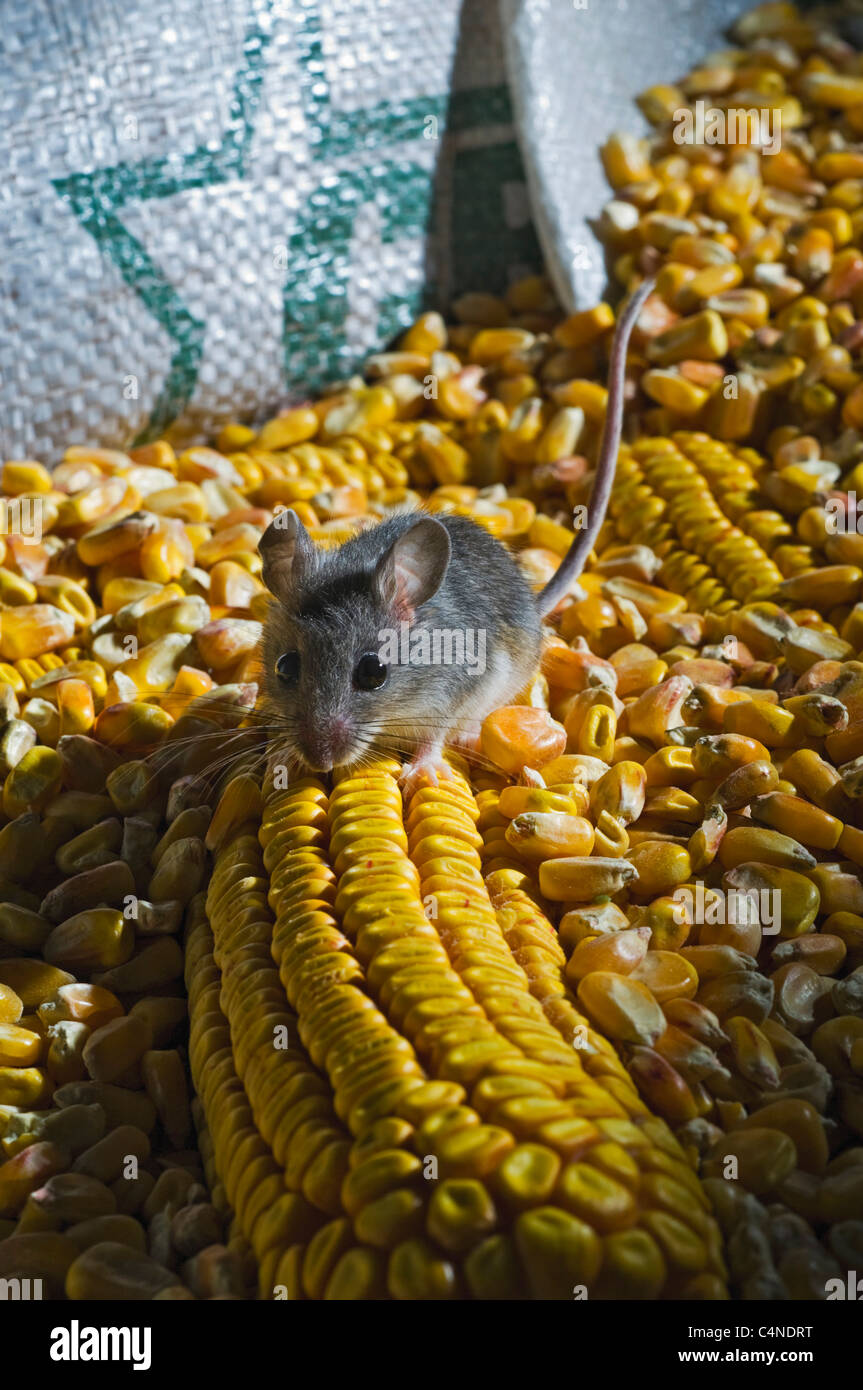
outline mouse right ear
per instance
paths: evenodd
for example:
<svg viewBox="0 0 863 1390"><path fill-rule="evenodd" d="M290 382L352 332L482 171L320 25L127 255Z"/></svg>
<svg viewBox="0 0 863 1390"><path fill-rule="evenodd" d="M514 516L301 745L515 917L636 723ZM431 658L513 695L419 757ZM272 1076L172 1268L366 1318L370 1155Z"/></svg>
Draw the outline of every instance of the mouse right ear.
<svg viewBox="0 0 863 1390"><path fill-rule="evenodd" d="M258 549L263 561L262 576L264 583L273 595L283 602L287 602L298 583L314 566L316 558L314 545L302 522L293 510L287 509L278 513L261 538Z"/></svg>
<svg viewBox="0 0 863 1390"><path fill-rule="evenodd" d="M410 618L418 607L434 596L443 580L451 555L451 542L446 528L437 520L430 516L423 516L399 537L393 543L380 559L375 570L375 583L384 601L393 604L402 617Z"/></svg>

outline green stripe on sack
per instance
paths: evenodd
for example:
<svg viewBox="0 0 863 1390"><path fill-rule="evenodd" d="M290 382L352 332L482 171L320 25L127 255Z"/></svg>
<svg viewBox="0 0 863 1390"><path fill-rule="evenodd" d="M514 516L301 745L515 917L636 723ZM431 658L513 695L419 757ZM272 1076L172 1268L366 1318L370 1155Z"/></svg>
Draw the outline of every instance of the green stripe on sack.
<svg viewBox="0 0 863 1390"><path fill-rule="evenodd" d="M542 254L530 215L524 170L519 149L514 140L486 147L460 151L454 164L452 198L453 291L456 295L480 285L497 294L506 289L510 274L516 266L528 273L542 265ZM507 190L520 205L515 211L507 206Z"/></svg>
<svg viewBox="0 0 863 1390"><path fill-rule="evenodd" d="M430 209L432 186L427 169L400 161L342 173L337 182L326 180L310 200L310 209L288 242L288 266L292 276L286 288L283 321L284 368L286 380L299 379L308 390L317 390L329 380L345 375L353 368L353 355L344 339L344 323L349 311L347 292L351 261L350 249L356 215L363 206L373 202L381 215L381 241L390 244L402 236L425 236ZM386 338L409 323L419 304L421 289L411 298L384 295L378 306L378 334Z"/></svg>
<svg viewBox="0 0 863 1390"><path fill-rule="evenodd" d="M196 381L204 345L205 325L190 312L150 258L145 249L117 218L107 213L101 220L98 240L106 248L126 283L133 287L147 309L162 326L170 323L171 335L177 345L172 357L169 370L145 428L135 440L135 444L146 443L155 438L174 420L190 398Z"/></svg>
<svg viewBox="0 0 863 1390"><path fill-rule="evenodd" d="M452 91L447 118L447 129L453 133L478 127L497 124L511 127L513 122L513 111L508 88L504 84Z"/></svg>
<svg viewBox="0 0 863 1390"><path fill-rule="evenodd" d="M260 101L265 55L271 34L254 22L244 38L242 63L235 78L230 106L229 123L220 145L214 149L203 145L180 157L160 157L131 164L122 164L52 180L56 193L69 203L82 227L90 234L176 346L167 375L147 423L133 442L136 446L157 437L184 410L194 391L203 352L205 324L193 315L181 297L135 237L113 213L130 201L169 197L191 189L209 187L244 176L246 158L254 132L254 121ZM271 0L265 2L267 21L271 14Z"/></svg>

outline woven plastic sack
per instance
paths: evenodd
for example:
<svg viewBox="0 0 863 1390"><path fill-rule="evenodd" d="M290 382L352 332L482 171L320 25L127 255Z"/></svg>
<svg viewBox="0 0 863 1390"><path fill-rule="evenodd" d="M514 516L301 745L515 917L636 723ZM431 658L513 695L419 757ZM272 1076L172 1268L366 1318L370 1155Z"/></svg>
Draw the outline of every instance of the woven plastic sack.
<svg viewBox="0 0 863 1390"><path fill-rule="evenodd" d="M175 439L197 437L231 418L254 419L351 372L362 356L390 341L424 304L441 304L466 287L497 288L540 265L505 79L497 5L491 0L227 0L30 0L2 7L0 106L3 259L0 263L0 455L55 462L69 443L97 442L116 447L144 441L172 428Z"/></svg>
<svg viewBox="0 0 863 1390"><path fill-rule="evenodd" d="M589 307L603 297L607 280L605 253L594 232L597 215L611 195L599 155L600 148L615 130L647 135L652 130L635 105L637 95L653 84L676 81L711 51L727 47L729 32L739 15L753 7L754 0L582 0L501 0L516 119L524 149L531 200L550 275L563 304L570 309Z"/></svg>
<svg viewBox="0 0 863 1390"><path fill-rule="evenodd" d="M728 48L736 20L755 7L759 0L500 0L508 70L517 127L524 156L532 208L548 271L562 304L569 309L589 307L603 297L607 284L605 252L594 233L598 214L611 195L598 151L615 130L646 136L653 131L635 105L636 96L654 84L674 82L713 53ZM817 10L850 42L863 49L863 0L794 0L800 10Z"/></svg>

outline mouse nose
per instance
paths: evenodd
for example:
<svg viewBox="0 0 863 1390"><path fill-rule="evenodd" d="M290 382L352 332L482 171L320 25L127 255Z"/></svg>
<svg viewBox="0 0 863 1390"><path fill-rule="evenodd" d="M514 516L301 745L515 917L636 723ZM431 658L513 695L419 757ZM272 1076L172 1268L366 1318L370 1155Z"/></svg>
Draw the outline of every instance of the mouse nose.
<svg viewBox="0 0 863 1390"><path fill-rule="evenodd" d="M319 760L312 760L306 757L305 761L309 772L314 773L326 774L332 772L333 768L332 762L328 761L324 764Z"/></svg>
<svg viewBox="0 0 863 1390"><path fill-rule="evenodd" d="M310 771L323 773L330 772L334 765L333 757L324 743L316 742L305 742L301 748L303 759Z"/></svg>
<svg viewBox="0 0 863 1390"><path fill-rule="evenodd" d="M346 720L337 717L307 736L302 745L303 757L312 771L328 772L345 761L351 744L350 732Z"/></svg>

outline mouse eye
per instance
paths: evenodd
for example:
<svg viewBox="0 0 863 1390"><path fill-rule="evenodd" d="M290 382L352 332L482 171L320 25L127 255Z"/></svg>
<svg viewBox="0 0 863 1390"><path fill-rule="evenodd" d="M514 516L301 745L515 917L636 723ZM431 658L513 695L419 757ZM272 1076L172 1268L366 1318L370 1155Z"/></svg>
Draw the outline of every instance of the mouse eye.
<svg viewBox="0 0 863 1390"><path fill-rule="evenodd" d="M353 678L355 686L360 689L369 690L377 689L384 685L388 676L388 668L375 653L365 653L359 660L355 669Z"/></svg>
<svg viewBox="0 0 863 1390"><path fill-rule="evenodd" d="M276 673L282 682L289 683L296 681L299 675L300 665L300 657L297 651L283 653L278 659L275 667Z"/></svg>

